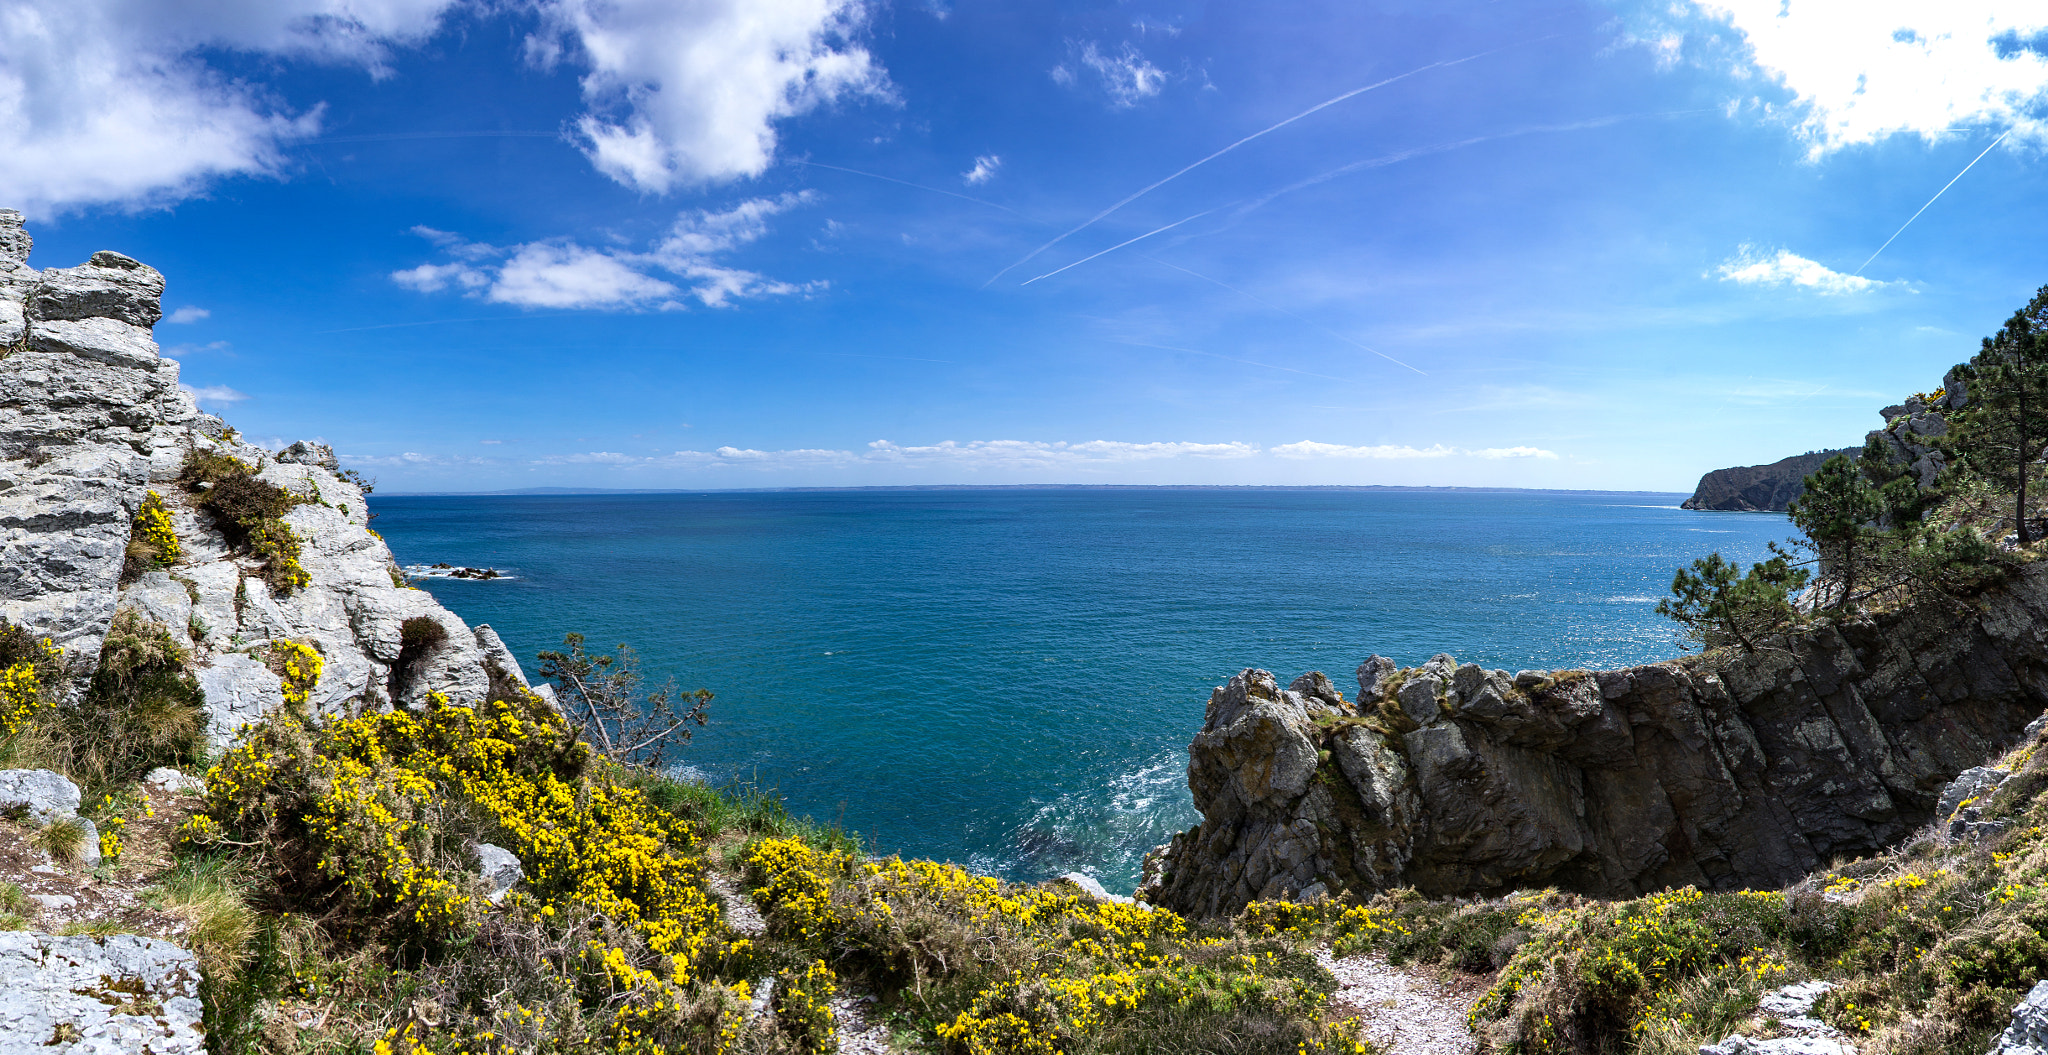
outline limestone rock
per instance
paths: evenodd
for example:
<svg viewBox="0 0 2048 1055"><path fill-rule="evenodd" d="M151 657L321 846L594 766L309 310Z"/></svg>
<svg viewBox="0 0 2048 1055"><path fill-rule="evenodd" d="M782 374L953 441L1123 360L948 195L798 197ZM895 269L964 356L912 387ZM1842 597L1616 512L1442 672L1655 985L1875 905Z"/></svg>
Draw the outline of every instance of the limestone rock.
<svg viewBox="0 0 2048 1055"><path fill-rule="evenodd" d="M2036 983L2015 1008L2009 1026L2000 1036L1990 1050L1989 1055L2048 1055L2048 979Z"/></svg>
<svg viewBox="0 0 2048 1055"><path fill-rule="evenodd" d="M435 691L466 701L525 678L500 641L488 665L484 647L460 620L397 576L390 550L367 529L368 511L357 485L341 477L331 447L304 441L273 452L241 443L219 418L202 413L178 384L178 363L160 356L149 329L161 317L162 275L129 257L102 251L81 266L36 271L24 263L31 244L15 212L0 211L0 455L0 615L63 648L81 672L92 671L101 640L118 606L130 607L190 643L207 699L210 744L225 748L236 729L282 703L277 681L265 668L270 643L290 639L318 651L325 668L306 705L316 713L349 713L391 705L417 705ZM304 498L283 517L299 538L310 585L283 596L264 585L258 562L231 551L219 529L174 483L186 456L195 449L230 455L258 468L260 478ZM119 582L133 515L152 487L167 499L184 554L175 567ZM406 619L425 615L449 628L449 641L399 672L399 628Z"/></svg>
<svg viewBox="0 0 2048 1055"><path fill-rule="evenodd" d="M25 810L29 819L37 825L44 825L55 819L74 816L81 805L81 792L70 780L53 771L45 769L0 770L0 811Z"/></svg>
<svg viewBox="0 0 2048 1055"><path fill-rule="evenodd" d="M142 780L145 784L165 794L203 793L206 785L204 780L170 767L158 767L148 772Z"/></svg>
<svg viewBox="0 0 2048 1055"><path fill-rule="evenodd" d="M476 847L476 853L479 863L479 873L484 881L489 898L494 904L500 902L513 886L524 878L523 870L517 857L508 850L490 843L479 843Z"/></svg>
<svg viewBox="0 0 2048 1055"><path fill-rule="evenodd" d="M197 680L205 701L207 742L212 751L221 751L233 745L242 726L258 721L284 705L281 680L266 665L245 654L225 653L216 655L198 671Z"/></svg>
<svg viewBox="0 0 2048 1055"><path fill-rule="evenodd" d="M1716 1045L1704 1045L1699 1050L1701 1055L1854 1055L1854 1049L1840 1040L1820 1037L1795 1036L1761 1040L1753 1040L1738 1032Z"/></svg>
<svg viewBox="0 0 2048 1055"><path fill-rule="evenodd" d="M65 937L26 931L0 932L0 1055L200 1055L206 1050L198 988L200 974L193 954L166 941L130 935Z"/></svg>
<svg viewBox="0 0 2048 1055"><path fill-rule="evenodd" d="M95 252L87 263L73 268L52 268L44 271L31 304L31 318L38 323L66 320L113 320L146 330L162 318L161 297L165 288L165 278L153 268L124 255L109 251Z"/></svg>
<svg viewBox="0 0 2048 1055"><path fill-rule="evenodd" d="M276 460L283 463L313 465L337 472L340 468L338 460L331 446L307 441L298 441L276 452Z"/></svg>

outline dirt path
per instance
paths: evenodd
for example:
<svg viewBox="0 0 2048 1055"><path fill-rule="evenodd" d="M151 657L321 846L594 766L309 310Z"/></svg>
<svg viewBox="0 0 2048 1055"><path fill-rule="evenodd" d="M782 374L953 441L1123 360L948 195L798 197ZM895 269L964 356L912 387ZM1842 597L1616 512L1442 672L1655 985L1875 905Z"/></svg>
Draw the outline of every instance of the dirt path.
<svg viewBox="0 0 2048 1055"><path fill-rule="evenodd" d="M1467 1027L1466 1014L1476 994L1462 994L1454 988L1389 965L1382 957L1361 955L1336 960L1326 948L1316 952L1318 962L1336 976L1340 987L1331 1002L1340 1014L1359 1016L1372 1043L1391 1055L1471 1055L1477 1046Z"/></svg>

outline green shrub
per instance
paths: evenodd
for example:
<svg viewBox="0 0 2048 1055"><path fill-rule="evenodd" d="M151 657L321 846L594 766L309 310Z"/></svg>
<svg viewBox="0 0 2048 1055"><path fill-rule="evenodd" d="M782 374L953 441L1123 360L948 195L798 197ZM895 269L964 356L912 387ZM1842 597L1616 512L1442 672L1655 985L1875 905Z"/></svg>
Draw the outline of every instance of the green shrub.
<svg viewBox="0 0 2048 1055"><path fill-rule="evenodd" d="M31 747L33 756L77 782L89 800L114 790L156 767L199 762L205 748L204 698L189 667L189 655L167 628L129 610L118 611L102 644L98 666L87 690L74 705L50 708L41 714Z"/></svg>

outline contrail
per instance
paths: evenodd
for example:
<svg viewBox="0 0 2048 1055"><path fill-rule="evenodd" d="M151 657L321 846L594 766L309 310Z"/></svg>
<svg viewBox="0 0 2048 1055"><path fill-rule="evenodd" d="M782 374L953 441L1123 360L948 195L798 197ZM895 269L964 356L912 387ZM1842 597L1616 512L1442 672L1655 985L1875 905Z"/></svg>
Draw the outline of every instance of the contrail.
<svg viewBox="0 0 2048 1055"><path fill-rule="evenodd" d="M893 183L929 192L953 197L1018 215L1018 211L1009 207L970 196L938 188L913 183L893 177L827 164L801 160L794 160L789 163L803 166L826 169Z"/></svg>
<svg viewBox="0 0 2048 1055"><path fill-rule="evenodd" d="M2008 136L2013 130L2009 128L1988 146L1911 217L1853 273L1860 277L1864 269L1894 241L1900 234L1944 193L1958 181L1979 161Z"/></svg>
<svg viewBox="0 0 2048 1055"><path fill-rule="evenodd" d="M1667 117L1712 112L1708 110L1684 110L1644 114L1616 115L1560 124L1535 125L1448 142L1412 148L1394 153L1351 163L1291 184L1252 201L1239 210L1240 214L1252 211L1280 197L1355 171L1392 165L1419 157L1448 152L1491 141L1543 133L1572 131L1603 127L1641 117Z"/></svg>
<svg viewBox="0 0 2048 1055"><path fill-rule="evenodd" d="M1025 285L1054 276L1064 271L1088 262L1124 247L1192 221L1217 210L1210 209L1145 233L1054 270L1027 280L1019 285Z"/></svg>
<svg viewBox="0 0 2048 1055"><path fill-rule="evenodd" d="M1132 340L1118 340L1113 342L1129 346L1144 347L1207 356L1237 363L1351 384L1360 383L1354 379L1348 379L1227 356L1216 353L1193 349Z"/></svg>
<svg viewBox="0 0 2048 1055"><path fill-rule="evenodd" d="M1222 287L1270 309L1282 313L1319 330L1340 341L1380 357L1423 376L1428 376L1427 372L1354 340L1299 315L1238 288L1180 266L1149 256L1152 261Z"/></svg>
<svg viewBox="0 0 2048 1055"><path fill-rule="evenodd" d="M1256 139L1287 126L1331 106L1359 95L1434 69L1445 68L1482 58L1519 45L1512 44L1460 58L1432 63L1341 94L1240 139L1123 198L1080 225L1060 235L998 272L983 284L983 289L1009 271L1021 265L1074 234L1090 226L1139 198L1193 170Z"/></svg>

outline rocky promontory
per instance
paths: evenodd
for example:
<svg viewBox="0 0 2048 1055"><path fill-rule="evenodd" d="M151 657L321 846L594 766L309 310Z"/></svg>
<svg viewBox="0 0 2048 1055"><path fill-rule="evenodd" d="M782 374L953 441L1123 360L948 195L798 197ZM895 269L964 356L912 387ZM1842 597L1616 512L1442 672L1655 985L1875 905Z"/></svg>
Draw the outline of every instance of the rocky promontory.
<svg viewBox="0 0 2048 1055"><path fill-rule="evenodd" d="M1608 898L1691 884L1704 889L1776 889L1840 857L1870 853L1897 842L1932 819L1945 784L2014 740L2048 705L2048 567L2028 564L2009 585L1965 607L1924 605L1850 619L1792 639L1787 651L1709 654L1615 671L1505 672L1438 657L1406 670L1377 655L1359 667L1357 698L1348 700L1320 673L1305 674L1285 689L1265 670L1248 669L1215 690L1190 752L1189 784L1204 820L1149 858L1143 898L1188 914L1229 916L1253 901L1413 887L1432 896L1551 886Z"/></svg>
<svg viewBox="0 0 2048 1055"><path fill-rule="evenodd" d="M1816 451L1790 457L1765 465L1735 467L1713 470L1702 476L1692 496L1682 503L1682 508L1696 510L1754 512L1768 511L1783 512L1803 491L1804 478L1833 456L1858 454L1859 447L1835 450Z"/></svg>

